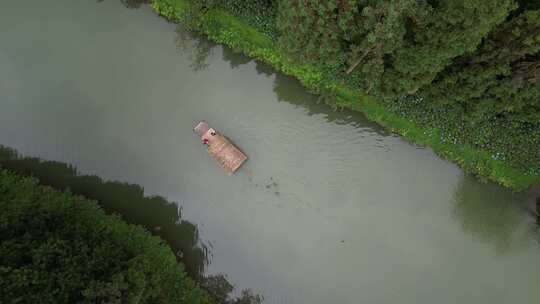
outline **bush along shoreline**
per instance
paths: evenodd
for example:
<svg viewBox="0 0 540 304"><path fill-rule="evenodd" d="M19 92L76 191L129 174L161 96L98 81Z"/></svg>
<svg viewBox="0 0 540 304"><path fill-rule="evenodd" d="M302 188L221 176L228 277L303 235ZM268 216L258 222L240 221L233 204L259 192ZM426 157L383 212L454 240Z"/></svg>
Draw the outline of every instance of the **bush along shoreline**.
<svg viewBox="0 0 540 304"><path fill-rule="evenodd" d="M511 104L488 118L476 118L481 111L495 113L496 109L479 110L471 114L462 110L470 106L433 106L435 98L440 104L451 103L440 97L443 85L450 86L457 92L472 90L475 85L473 79L470 88L456 80L464 78L467 70L449 67L445 71L445 77L433 75L427 70L423 75L433 81L432 85L422 86L409 79L421 79L418 75L398 75L392 85L386 84L387 91L393 91L384 95L373 88L382 87L387 80L375 73L380 81L363 86L359 84L359 76L370 78L370 62L364 63L362 69L356 68L359 62L373 55L369 53L359 54L360 60L350 63L343 61L326 65L313 64L310 60L300 60L280 46L285 38L279 37L279 31L302 31L302 18L295 24L289 25L282 21L277 26L277 21L268 18L280 19L279 13L270 13L278 4L285 6L293 2L283 2L266 0L234 1L206 0L194 2L187 0L151 0L150 5L160 15L170 21L206 35L210 39L254 59L268 64L283 73L299 80L308 91L320 95L321 99L336 109L345 108L361 112L369 119L398 134L411 143L429 147L440 156L456 163L466 171L484 180L490 180L515 191L521 191L540 183L540 122L536 121L536 104L525 104L531 107L531 115L520 117L520 123L500 118L505 110L517 112ZM499 4L504 10L484 24L478 24L479 29L492 28L504 21L506 14L518 14L511 1L497 0L506 4ZM520 19L508 21L507 28L502 27L501 31L511 31L513 23L537 25L540 13L532 11ZM436 68L440 70L456 56L457 52L446 54L439 50L440 63ZM474 64L486 65L472 56L455 59L468 61L466 67L474 71ZM479 47L480 58L487 58L494 46L487 45ZM488 34L486 29L479 34L464 33L477 40L470 42L477 44ZM531 94L536 93L536 81L524 94L524 103L529 102ZM452 95L446 99L464 100L469 97ZM524 74L517 81L525 82L533 76ZM312 55L324 60L324 53ZM321 23L331 27L330 20ZM533 45L538 37L525 37L533 40ZM387 60L387 56L381 55L380 60ZM304 31L313 31L313 25ZM408 93L399 95L406 88ZM306 16L304 11L297 16ZM492 75L483 75L485 80ZM347 71L342 71L348 63ZM312 41L305 44L306 49ZM492 70L502 69L494 66ZM317 41L320 45L327 42Z"/></svg>
<svg viewBox="0 0 540 304"><path fill-rule="evenodd" d="M77 303L81 302L104 303L170 303L211 304L215 301L191 279L187 275L182 264L177 263L176 258L169 246L140 226L128 224L117 216L107 215L96 202L68 192L61 192L47 186L41 186L35 178L20 176L0 167L0 237L1 241L0 252L0 291L0 303Z"/></svg>

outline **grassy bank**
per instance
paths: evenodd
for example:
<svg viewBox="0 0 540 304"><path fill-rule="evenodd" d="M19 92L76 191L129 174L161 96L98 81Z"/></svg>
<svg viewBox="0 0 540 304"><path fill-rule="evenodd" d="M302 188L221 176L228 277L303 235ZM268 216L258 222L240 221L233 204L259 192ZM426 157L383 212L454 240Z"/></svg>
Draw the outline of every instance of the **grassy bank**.
<svg viewBox="0 0 540 304"><path fill-rule="evenodd" d="M371 96L341 83L331 76L310 66L300 65L282 55L276 48L271 38L259 32L251 26L221 9L211 9L204 12L195 20L186 20L189 4L189 0L153 0L151 4L155 11L172 22L181 23L188 22L196 30L208 36L211 40L225 45L252 58L265 62L285 74L295 77L311 92L333 97L329 103L334 107L351 109L362 112L371 120L400 135L412 143L432 148L437 154L460 165L465 171L472 173L483 179L491 180L516 191L521 191L534 184L540 183L540 175L526 171L521 168L513 167L503 160L494 158L490 152L464 144L455 144L446 140L439 129L425 126L421 127L412 122L390 111L381 103Z"/></svg>
<svg viewBox="0 0 540 304"><path fill-rule="evenodd" d="M128 224L116 216L106 215L96 202L65 192L60 192L49 187L39 185L36 179L20 176L0 168L0 237L2 241L0 247L0 291L0 302L5 303L191 303L212 303L211 299L187 275L182 264L178 264L172 250L160 238L151 236L143 227Z"/></svg>

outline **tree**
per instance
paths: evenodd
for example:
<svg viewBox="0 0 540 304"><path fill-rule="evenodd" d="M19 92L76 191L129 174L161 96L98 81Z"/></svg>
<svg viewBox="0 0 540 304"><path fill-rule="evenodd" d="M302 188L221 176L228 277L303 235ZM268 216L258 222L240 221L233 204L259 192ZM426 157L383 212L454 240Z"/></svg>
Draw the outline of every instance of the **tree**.
<svg viewBox="0 0 540 304"><path fill-rule="evenodd" d="M210 303L207 295L188 278L181 264L177 264L174 254L159 238L153 237L141 227L127 224L117 217L105 215L95 202L66 193L58 192L48 187L38 186L36 180L17 176L4 170L0 170L0 259L0 302L5 303L201 303Z"/></svg>
<svg viewBox="0 0 540 304"><path fill-rule="evenodd" d="M282 50L286 53L305 62L312 63L319 65L338 65L344 61L344 54L346 50L343 44L343 39L353 21L354 17L358 12L355 0L343 0L339 1L335 0L326 1L282 0L279 4L278 26L281 33L279 43Z"/></svg>
<svg viewBox="0 0 540 304"><path fill-rule="evenodd" d="M472 119L484 119L495 116L503 116L507 119L521 122L536 123L540 122L540 10L526 10L514 16L495 30L473 54L462 57L455 61L454 65L437 79L429 90L432 99L448 105L455 104L463 107Z"/></svg>
<svg viewBox="0 0 540 304"><path fill-rule="evenodd" d="M497 0L493 1L471 0L426 1L422 0L368 0L356 1L350 0L306 1L302 0L286 1L279 2L279 14L278 23L281 33L279 44L283 51L304 62L323 67L328 67L346 75L362 88L370 92L375 87L374 93L391 100L407 93L413 94L420 88L431 83L439 73L452 63L453 59L464 54L473 52L483 39L494 27L503 22L515 5L514 0Z"/></svg>
<svg viewBox="0 0 540 304"><path fill-rule="evenodd" d="M431 83L440 72L453 63L453 59L465 54L474 52L484 37L499 24L503 22L512 9L516 7L513 0L448 0L437 2L431 13L422 16L424 20L415 21L410 23L411 37L405 46L398 49L391 57L391 64L386 70L383 79L383 95L394 98L406 93L413 94L420 88Z"/></svg>
<svg viewBox="0 0 540 304"><path fill-rule="evenodd" d="M349 27L348 42L348 50L346 75L358 70L352 76L362 80L360 86L370 92L375 88L380 91L381 80L387 66L391 63L391 59L395 52L405 46L409 35L408 31L413 23L419 26L423 21L430 10L429 6L425 1L409 0L395 0L391 1L379 0L362 1L358 9L361 13L355 17L355 22Z"/></svg>

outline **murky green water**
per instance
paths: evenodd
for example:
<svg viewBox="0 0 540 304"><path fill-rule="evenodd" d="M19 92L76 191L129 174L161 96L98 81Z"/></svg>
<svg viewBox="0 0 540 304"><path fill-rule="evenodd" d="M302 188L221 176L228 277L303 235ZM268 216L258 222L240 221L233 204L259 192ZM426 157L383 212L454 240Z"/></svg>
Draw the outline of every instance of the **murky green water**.
<svg viewBox="0 0 540 304"><path fill-rule="evenodd" d="M205 273L224 273L239 288L250 288L264 295L267 303L534 303L540 296L540 252L537 227L528 209L534 198L529 194L514 195L492 184L481 184L426 149L415 147L384 131L355 112L334 112L319 104L294 81L246 58L199 40L181 38L173 26L146 9L128 10L113 0L97 3L92 0L0 1L0 143L27 155L57 162L40 163L36 160L8 161L4 150L3 162L43 177L48 183L64 185L105 202L107 209L122 212L128 219L143 221L187 254L185 258L194 272L204 266L205 253L194 247L207 246ZM190 129L201 118L234 140L251 158L237 175L227 178L209 157ZM75 177L75 171L64 164L72 164L80 173L137 185L122 185L88 177ZM158 195L162 198L146 199L143 195Z"/></svg>

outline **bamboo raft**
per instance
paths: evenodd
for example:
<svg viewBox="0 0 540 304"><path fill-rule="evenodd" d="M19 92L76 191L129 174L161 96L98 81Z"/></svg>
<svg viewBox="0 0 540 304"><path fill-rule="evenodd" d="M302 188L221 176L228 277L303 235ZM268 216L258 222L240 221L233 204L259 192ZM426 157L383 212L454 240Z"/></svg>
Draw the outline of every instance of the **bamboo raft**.
<svg viewBox="0 0 540 304"><path fill-rule="evenodd" d="M225 137L209 126L205 121L201 121L193 129L196 134L200 136L202 141L207 147L207 152L229 176L231 175L241 167L243 163L247 160L247 156L241 151Z"/></svg>

